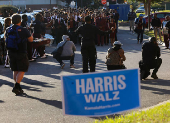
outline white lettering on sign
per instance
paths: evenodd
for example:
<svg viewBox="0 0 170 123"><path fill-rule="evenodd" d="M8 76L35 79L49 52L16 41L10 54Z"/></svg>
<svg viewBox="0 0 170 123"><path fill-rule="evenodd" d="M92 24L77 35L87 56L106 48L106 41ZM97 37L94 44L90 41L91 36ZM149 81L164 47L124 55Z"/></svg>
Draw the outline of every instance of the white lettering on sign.
<svg viewBox="0 0 170 123"><path fill-rule="evenodd" d="M87 103L94 102L92 103L99 102L103 101L101 102L108 101L116 100L121 99L117 96L119 95L119 91L115 91L117 92L113 92L112 95L109 95L109 93L101 94L103 93L98 94L94 94L84 95L85 99Z"/></svg>
<svg viewBox="0 0 170 123"><path fill-rule="evenodd" d="M126 87L126 83L124 82L126 79L124 75L118 75L120 76L114 76L112 77L108 76L103 77L105 78L97 77L93 78L95 79L90 78L84 79L76 79L76 93L79 94L85 94L84 96L87 103L93 102L110 101L114 100L118 100L120 99L119 95L119 91L117 90L124 90ZM109 95L108 91L116 91L111 93L113 94L111 95ZM97 93L100 92L102 93L96 94L93 93Z"/></svg>

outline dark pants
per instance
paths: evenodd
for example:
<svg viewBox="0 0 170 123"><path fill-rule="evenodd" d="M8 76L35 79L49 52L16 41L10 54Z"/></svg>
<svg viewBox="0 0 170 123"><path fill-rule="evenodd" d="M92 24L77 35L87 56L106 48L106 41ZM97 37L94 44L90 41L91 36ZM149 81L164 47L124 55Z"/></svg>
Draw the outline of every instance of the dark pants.
<svg viewBox="0 0 170 123"><path fill-rule="evenodd" d="M31 42L27 42L27 51L28 59L31 60L32 60L33 48L33 43Z"/></svg>
<svg viewBox="0 0 170 123"><path fill-rule="evenodd" d="M143 41L143 30L138 30L138 34L137 38L138 42L140 38L140 43L144 42Z"/></svg>
<svg viewBox="0 0 170 123"><path fill-rule="evenodd" d="M99 45L103 46L104 42L104 36L98 35L98 46L101 46Z"/></svg>
<svg viewBox="0 0 170 123"><path fill-rule="evenodd" d="M107 65L107 70L113 70L124 69L126 68L122 68L125 66L117 65Z"/></svg>
<svg viewBox="0 0 170 123"><path fill-rule="evenodd" d="M163 35L166 48L170 48L169 47L168 35Z"/></svg>
<svg viewBox="0 0 170 123"><path fill-rule="evenodd" d="M117 29L114 31L116 31L115 36L115 41L118 41L117 36Z"/></svg>
<svg viewBox="0 0 170 123"><path fill-rule="evenodd" d="M55 58L60 64L61 66L63 62L61 61L64 60L70 60L70 65L73 65L74 64L74 60L75 54L71 56L62 56Z"/></svg>
<svg viewBox="0 0 170 123"><path fill-rule="evenodd" d="M154 69L152 74L156 74L158 71L158 70L160 67L162 63L162 59L161 58L157 58L159 59L156 59L153 61L148 62L144 63L142 62L144 61L140 61L139 64L140 69L142 74L144 74L140 77L143 77L140 79L144 79L147 78L150 74L150 69Z"/></svg>
<svg viewBox="0 0 170 123"><path fill-rule="evenodd" d="M96 50L95 46L82 46L81 49L82 58L83 64L83 73L85 73L89 72L88 67L88 62L90 67L90 72L95 72L96 58Z"/></svg>

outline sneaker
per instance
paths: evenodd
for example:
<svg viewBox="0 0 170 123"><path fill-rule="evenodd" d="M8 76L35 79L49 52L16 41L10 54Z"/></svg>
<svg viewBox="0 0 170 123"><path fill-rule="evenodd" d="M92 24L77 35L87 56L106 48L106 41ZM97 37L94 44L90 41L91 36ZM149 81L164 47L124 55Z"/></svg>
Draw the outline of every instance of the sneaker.
<svg viewBox="0 0 170 123"><path fill-rule="evenodd" d="M30 59L32 60L29 60L29 62L33 62L37 60L34 59Z"/></svg>
<svg viewBox="0 0 170 123"><path fill-rule="evenodd" d="M3 67L8 68L10 67L10 65L6 65Z"/></svg>
<svg viewBox="0 0 170 123"><path fill-rule="evenodd" d="M63 69L65 65L63 62L61 65L61 69Z"/></svg>
<svg viewBox="0 0 170 123"><path fill-rule="evenodd" d="M13 89L12 92L15 93L16 95L22 94L23 92L22 92L23 90L22 89L21 90L20 89L15 87ZM22 90L22 91L21 91Z"/></svg>
<svg viewBox="0 0 170 123"><path fill-rule="evenodd" d="M156 74L153 74L150 76L154 79L158 79L158 78Z"/></svg>
<svg viewBox="0 0 170 123"><path fill-rule="evenodd" d="M23 93L24 93L24 92L20 86L19 88L20 92Z"/></svg>
<svg viewBox="0 0 170 123"><path fill-rule="evenodd" d="M75 66L74 65L70 65L70 68L75 68Z"/></svg>
<svg viewBox="0 0 170 123"><path fill-rule="evenodd" d="M42 59L47 58L45 55L40 58Z"/></svg>

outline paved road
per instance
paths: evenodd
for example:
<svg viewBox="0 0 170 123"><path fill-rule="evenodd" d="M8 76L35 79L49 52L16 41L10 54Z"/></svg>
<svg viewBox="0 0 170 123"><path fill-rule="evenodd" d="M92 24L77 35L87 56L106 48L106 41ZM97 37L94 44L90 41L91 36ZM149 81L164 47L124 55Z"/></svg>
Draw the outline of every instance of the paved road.
<svg viewBox="0 0 170 123"><path fill-rule="evenodd" d="M0 123L11 123L9 122L17 123L45 123L49 122L54 123L86 123L93 122L96 118L81 117L71 116L62 116L62 101L61 86L60 75L77 74L82 72L82 64L80 50L80 46L77 47L75 62L76 69L69 69L69 61L64 61L66 64L65 69L61 70L58 63L51 57L50 52L54 50L55 47L47 47L48 59L37 59L38 62L30 63L30 67L23 80L21 84L23 88L27 95L23 96L15 96L11 91L13 86L12 73L10 69L6 69L0 66ZM165 101L170 99L170 83L169 79L170 73L170 65L167 63L170 63L170 50L165 50L163 46L161 46L162 55L163 63L158 73L159 80L154 80L150 77L146 80L141 82L141 108L149 107L157 104L160 102ZM137 44L136 38L136 34L130 34L127 27L120 27L118 38L123 44L123 48L125 51L125 55L127 59L125 63L127 68L138 68L138 63L141 58L141 44ZM96 67L97 71L106 71L105 59L106 51L111 46L105 46L101 47L97 47L98 54L98 58ZM147 39L144 40L147 41Z"/></svg>

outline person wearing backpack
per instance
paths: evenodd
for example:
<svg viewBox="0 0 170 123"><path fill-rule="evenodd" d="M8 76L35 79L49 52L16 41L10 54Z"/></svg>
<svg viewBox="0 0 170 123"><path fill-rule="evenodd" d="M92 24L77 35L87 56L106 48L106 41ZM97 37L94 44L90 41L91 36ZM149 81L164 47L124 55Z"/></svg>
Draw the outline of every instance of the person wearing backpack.
<svg viewBox="0 0 170 123"><path fill-rule="evenodd" d="M113 47L108 49L106 57L106 61L105 64L107 65L107 69L110 70L125 69L125 67L123 63L124 60L125 62L126 58L124 54L124 51L121 47L122 45L120 41L115 41L113 45Z"/></svg>
<svg viewBox="0 0 170 123"><path fill-rule="evenodd" d="M10 62L10 68L13 72L13 78L15 82L15 84L13 88L12 92L16 94L16 95L24 93L23 92L23 91L21 87L20 88L20 83L22 80L24 76L25 72L27 72L28 71L29 63L27 55L27 42L33 42L33 38L30 33L26 28L23 28L19 25L21 25L21 16L17 14L16 14L12 16L12 23L13 25L7 28L4 35L5 35L4 38L5 38L6 46L8 50Z"/></svg>

